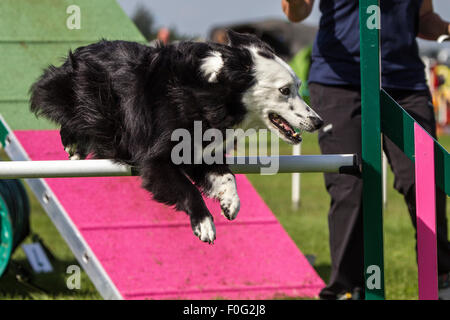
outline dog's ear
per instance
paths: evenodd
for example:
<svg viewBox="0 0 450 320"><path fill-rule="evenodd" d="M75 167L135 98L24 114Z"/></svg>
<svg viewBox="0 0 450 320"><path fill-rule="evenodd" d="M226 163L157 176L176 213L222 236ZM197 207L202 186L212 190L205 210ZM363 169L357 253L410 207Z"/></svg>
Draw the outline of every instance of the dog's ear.
<svg viewBox="0 0 450 320"><path fill-rule="evenodd" d="M241 47L245 45L247 45L247 46L256 41L259 42L258 38L256 36L249 34L239 33L234 31L228 28L227 33L228 41L228 45L232 47Z"/></svg>
<svg viewBox="0 0 450 320"><path fill-rule="evenodd" d="M238 48L241 47L254 47L259 49L263 53L267 56L269 56L272 58L275 53L273 49L270 45L260 39L256 35L245 33L239 33L229 29L227 30L228 44L229 46Z"/></svg>

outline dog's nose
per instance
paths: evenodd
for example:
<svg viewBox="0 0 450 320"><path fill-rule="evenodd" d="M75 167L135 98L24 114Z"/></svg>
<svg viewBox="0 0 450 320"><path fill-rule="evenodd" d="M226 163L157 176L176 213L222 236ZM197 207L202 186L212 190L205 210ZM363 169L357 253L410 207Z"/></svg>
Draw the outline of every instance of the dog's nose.
<svg viewBox="0 0 450 320"><path fill-rule="evenodd" d="M316 130L320 128L321 128L324 123L322 119L317 117L308 117L309 119L312 123L315 129Z"/></svg>

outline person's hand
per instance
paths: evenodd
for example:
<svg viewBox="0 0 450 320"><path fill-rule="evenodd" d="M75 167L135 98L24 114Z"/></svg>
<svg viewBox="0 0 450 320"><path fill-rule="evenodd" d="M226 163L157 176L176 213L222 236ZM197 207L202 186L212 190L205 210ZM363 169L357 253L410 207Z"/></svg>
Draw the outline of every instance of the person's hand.
<svg viewBox="0 0 450 320"><path fill-rule="evenodd" d="M315 0L283 0L281 1L283 11L290 21L295 22L299 22L307 18L311 12Z"/></svg>
<svg viewBox="0 0 450 320"><path fill-rule="evenodd" d="M282 0L282 2L286 2L289 5L300 5L306 1L303 0Z"/></svg>

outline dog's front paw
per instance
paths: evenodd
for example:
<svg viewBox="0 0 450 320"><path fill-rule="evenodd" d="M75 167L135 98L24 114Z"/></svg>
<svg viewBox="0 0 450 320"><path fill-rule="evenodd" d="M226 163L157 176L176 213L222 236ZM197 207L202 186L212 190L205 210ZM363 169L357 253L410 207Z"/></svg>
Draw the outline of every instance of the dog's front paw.
<svg viewBox="0 0 450 320"><path fill-rule="evenodd" d="M206 216L206 217L202 219L198 222L191 221L192 228L195 236L197 236L200 240L204 242L213 243L216 238L216 232L215 227L212 216Z"/></svg>
<svg viewBox="0 0 450 320"><path fill-rule="evenodd" d="M75 145L72 145L65 147L65 150L68 155L70 160L80 160L81 158L80 154L78 153Z"/></svg>
<svg viewBox="0 0 450 320"><path fill-rule="evenodd" d="M238 195L236 186L235 177L230 173L222 175L216 175L212 174L209 176L211 187L209 194L212 197L219 200L221 208L221 213L229 220L233 220L235 219L240 208L240 200Z"/></svg>

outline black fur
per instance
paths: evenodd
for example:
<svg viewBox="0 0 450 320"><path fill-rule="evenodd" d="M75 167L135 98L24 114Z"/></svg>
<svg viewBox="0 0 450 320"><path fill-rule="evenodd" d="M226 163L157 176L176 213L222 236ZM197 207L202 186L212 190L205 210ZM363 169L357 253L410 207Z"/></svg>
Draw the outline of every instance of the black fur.
<svg viewBox="0 0 450 320"><path fill-rule="evenodd" d="M205 178L208 172L223 174L230 171L226 165L174 165L170 158L172 147L177 143L170 140L173 129L182 128L193 131L194 120L202 121L203 130L214 128L222 130L232 127L242 120L247 111L241 101L242 95L255 81L252 71L253 62L250 52L242 46L250 41L269 56L272 50L256 38L230 33L230 46L211 43L184 42L174 45L151 47L124 41L103 41L76 49L60 67L50 66L31 88L31 112L48 118L61 125L60 134L64 147L76 145L76 151L83 159L90 153L96 158L111 159L138 167L143 180L142 186L153 194L154 199L188 213L194 226L203 218L210 215L197 188L192 184L191 179L204 191L208 191L208 183ZM205 58L212 50L220 52L224 61L224 66L219 75L217 83L209 83L200 71L201 59Z"/></svg>

